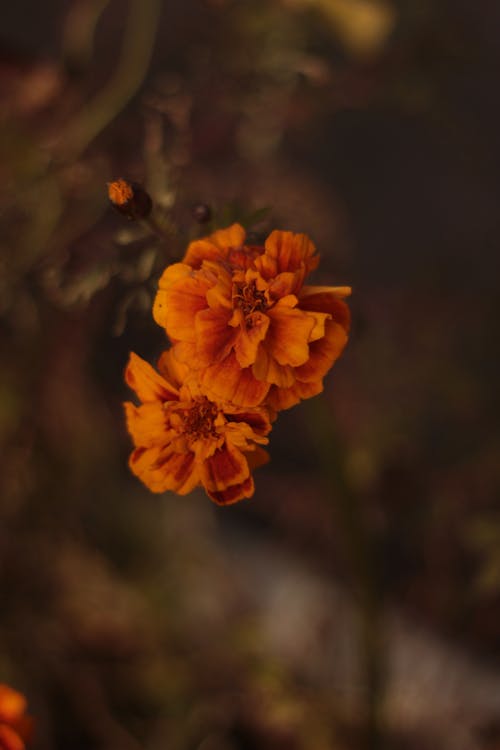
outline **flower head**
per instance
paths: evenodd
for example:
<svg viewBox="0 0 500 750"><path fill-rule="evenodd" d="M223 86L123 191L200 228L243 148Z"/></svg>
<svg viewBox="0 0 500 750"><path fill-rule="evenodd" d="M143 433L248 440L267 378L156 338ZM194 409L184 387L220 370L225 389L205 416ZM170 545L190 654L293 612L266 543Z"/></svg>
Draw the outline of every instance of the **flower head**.
<svg viewBox="0 0 500 750"><path fill-rule="evenodd" d="M186 494L201 484L211 499L219 504L225 505L253 495L255 487L250 469L267 461L267 453L260 446L268 443L267 436L271 429L269 414L265 408L239 408L230 404L208 398L198 382L169 350L162 355L158 364L159 373L135 354L131 354L125 375L127 383L136 393L141 403L138 407L129 402L125 404L127 425L135 446L129 461L130 469L153 492L172 490L182 495Z"/></svg>
<svg viewBox="0 0 500 750"><path fill-rule="evenodd" d="M25 741L28 740L32 729L32 721L30 717L26 715L26 700L23 695L4 684L0 684L0 750L24 750L25 746Z"/></svg>
<svg viewBox="0 0 500 750"><path fill-rule="evenodd" d="M304 287L305 276L319 263L315 247L306 235L275 231L268 237L263 247L245 246L245 230L236 224L209 237L190 243L183 262L169 266L161 277L153 313L158 324L164 327L174 345L176 357L198 375L207 396L243 406L256 406L265 402L275 410L286 408L321 391L324 376L342 351L347 341L350 320L349 311L343 299L350 294L350 287Z"/></svg>

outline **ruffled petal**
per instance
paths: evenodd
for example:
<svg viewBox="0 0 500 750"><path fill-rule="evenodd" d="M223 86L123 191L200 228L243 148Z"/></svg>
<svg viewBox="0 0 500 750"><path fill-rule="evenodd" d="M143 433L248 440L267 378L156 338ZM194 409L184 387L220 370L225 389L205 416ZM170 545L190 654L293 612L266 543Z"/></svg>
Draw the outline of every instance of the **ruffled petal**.
<svg viewBox="0 0 500 750"><path fill-rule="evenodd" d="M252 372L257 380L271 384L275 384L281 387L288 387L294 384L295 378L294 369L289 365L280 365L276 360L269 352L263 344L258 349L256 361L252 367Z"/></svg>
<svg viewBox="0 0 500 750"><path fill-rule="evenodd" d="M209 497L217 503L224 505L236 502L246 497L250 497L254 491L254 487L247 461L245 457L239 449L227 442L222 448L217 451L208 459L204 463L201 470L201 480Z"/></svg>
<svg viewBox="0 0 500 750"><path fill-rule="evenodd" d="M153 317L158 324L165 328L172 340L194 341L195 334L194 329L194 322L196 314L207 307L206 295L213 282L201 272L193 273L190 268L190 274L181 278L167 288L158 290L153 307Z"/></svg>
<svg viewBox="0 0 500 750"><path fill-rule="evenodd" d="M325 326L325 334L323 338L313 342L309 346L309 359L301 366L296 369L296 376L299 381L310 382L323 378L336 360L339 357L348 341L348 334L343 326L332 320L327 320Z"/></svg>
<svg viewBox="0 0 500 750"><path fill-rule="evenodd" d="M170 439L172 434L167 424L165 411L160 401L146 403L138 407L130 402L126 402L124 406L126 417L127 428L136 446L149 447L156 445L164 446Z"/></svg>
<svg viewBox="0 0 500 750"><path fill-rule="evenodd" d="M125 370L125 380L128 386L134 390L139 398L143 402L178 400L178 390L154 370L154 368L133 352L129 356L129 361Z"/></svg>
<svg viewBox="0 0 500 750"><path fill-rule="evenodd" d="M270 432L272 428L271 424L272 416L266 408L262 407L250 409L241 409L237 407L230 407L226 406L224 409L228 423L245 423L250 426L255 436L266 436Z"/></svg>
<svg viewBox="0 0 500 750"><path fill-rule="evenodd" d="M171 490L182 495L188 494L199 482L199 470L193 453L189 452L183 453L177 453L167 446L162 448L158 447L147 448L139 447L130 456L129 465L131 470L152 492L159 493Z"/></svg>
<svg viewBox="0 0 500 750"><path fill-rule="evenodd" d="M297 404L302 400L312 397L322 392L323 388L323 380L307 383L296 381L290 388L281 388L276 386L272 386L266 400L266 405L278 412L289 408Z"/></svg>
<svg viewBox="0 0 500 750"><path fill-rule="evenodd" d="M342 300L351 294L351 288L347 286L341 287L315 286L304 286L300 292L299 297L299 305L300 309L328 313L349 331L350 317L349 308Z"/></svg>
<svg viewBox="0 0 500 750"><path fill-rule="evenodd" d="M207 238L191 242L182 261L194 268L199 268L204 260L225 260L231 250L239 249L243 245L245 238L245 230L240 224L234 224L227 228L218 230L212 234Z"/></svg>
<svg viewBox="0 0 500 750"><path fill-rule="evenodd" d="M182 362L178 358L175 353L175 347L172 347L161 354L157 364L160 374L169 382L175 384L177 388L180 388L191 370Z"/></svg>
<svg viewBox="0 0 500 750"><path fill-rule="evenodd" d="M260 312L255 312L246 316L245 320L240 328L234 345L236 358L241 367L250 367L255 361L259 344L266 336L269 327L270 321L268 316Z"/></svg>
<svg viewBox="0 0 500 750"><path fill-rule="evenodd" d="M289 307L278 302L274 307L267 311L271 321L265 344L266 349L279 364L296 367L306 362L309 356L308 342L312 331L315 325L315 320L304 311Z"/></svg>
<svg viewBox="0 0 500 750"><path fill-rule="evenodd" d="M263 402L269 389L269 383L260 381L255 378L251 368L240 368L233 351L226 359L207 368L201 377L201 382L203 390L209 398L247 407L257 406Z"/></svg>
<svg viewBox="0 0 500 750"><path fill-rule="evenodd" d="M303 268L305 275L318 266L319 256L314 254L317 252L315 246L306 234L297 234L287 231L274 230L269 236L265 243L265 254L276 261L277 272L296 271Z"/></svg>
<svg viewBox="0 0 500 750"><path fill-rule="evenodd" d="M196 350L196 360L191 365L197 368L202 368L222 360L227 356L235 344L239 331L228 325L231 315L231 311L223 312L207 308L198 313L195 320Z"/></svg>

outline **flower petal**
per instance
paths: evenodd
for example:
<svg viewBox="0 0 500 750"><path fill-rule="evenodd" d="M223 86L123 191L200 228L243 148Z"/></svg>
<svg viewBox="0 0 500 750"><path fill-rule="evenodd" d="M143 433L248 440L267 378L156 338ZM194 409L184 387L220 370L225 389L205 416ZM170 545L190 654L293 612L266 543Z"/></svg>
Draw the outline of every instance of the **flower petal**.
<svg viewBox="0 0 500 750"><path fill-rule="evenodd" d="M190 372L188 367L184 363L179 360L175 354L175 347L171 347L160 355L157 365L160 373L168 382L175 384L179 389Z"/></svg>
<svg viewBox="0 0 500 750"><path fill-rule="evenodd" d="M327 320L325 326L325 336L322 338L313 342L309 346L309 359L301 366L296 369L296 376L298 380L305 382L311 382L323 378L325 375L342 352L348 340L348 335L344 327L332 320Z"/></svg>
<svg viewBox="0 0 500 750"><path fill-rule="evenodd" d="M312 397L322 392L323 388L323 380L307 383L297 381L289 388L282 388L273 385L270 390L266 402L267 405L276 411L281 411L289 408L295 405L304 399Z"/></svg>
<svg viewBox="0 0 500 750"><path fill-rule="evenodd" d="M178 400L178 390L154 370L154 368L133 352L129 356L129 361L125 370L125 381L136 393L139 398L142 402Z"/></svg>
<svg viewBox="0 0 500 750"><path fill-rule="evenodd" d="M254 487L247 461L241 451L230 443L226 443L224 447L215 452L211 457L204 462L201 471L201 480L210 498L219 504L229 504L252 495L254 491Z"/></svg>
<svg viewBox="0 0 500 750"><path fill-rule="evenodd" d="M274 260L276 264L276 272L295 271L303 269L303 273L300 283L302 283L303 278L312 270L317 267L319 260L319 256L315 255L316 251L315 245L312 242L305 234L297 234L287 231L282 231L274 230L265 241L265 255Z"/></svg>
<svg viewBox="0 0 500 750"><path fill-rule="evenodd" d="M132 471L152 492L159 493L171 490L183 495L189 493L199 482L199 471L193 453L189 452L183 453L174 452L168 445L162 448L158 447L147 448L139 447L130 455L129 466Z"/></svg>
<svg viewBox="0 0 500 750"><path fill-rule="evenodd" d="M280 365L269 352L263 344L258 349L256 361L252 367L252 371L257 380L265 382L269 384L275 384L282 387L288 387L294 384L295 378L294 369L288 365Z"/></svg>
<svg viewBox="0 0 500 750"><path fill-rule="evenodd" d="M240 224L234 224L227 228L218 230L212 234L207 238L191 242L185 254L183 262L194 268L199 268L204 260L225 260L231 250L238 249L243 245L245 238L245 230Z"/></svg>
<svg viewBox="0 0 500 750"><path fill-rule="evenodd" d="M208 308L199 312L196 316L195 323L196 347L197 361L192 363L193 367L200 368L206 367L225 358L229 353L235 344L239 331L229 326L229 320L231 316L231 311L219 311Z"/></svg>
<svg viewBox="0 0 500 750"><path fill-rule="evenodd" d="M267 350L279 364L296 367L306 362L309 356L308 342L312 331L315 325L315 320L304 311L278 303L267 311L271 321L265 344Z"/></svg>
<svg viewBox="0 0 500 750"><path fill-rule="evenodd" d="M269 389L269 383L261 382L254 377L251 368L240 368L233 351L226 359L207 368L201 377L201 384L207 396L214 399L246 407L257 406L263 402Z"/></svg>
<svg viewBox="0 0 500 750"><path fill-rule="evenodd" d="M206 295L214 281L201 272L195 273L187 266L189 270L189 275L182 275L172 283L158 290L153 307L153 317L158 324L166 329L167 333L174 341L179 340L194 341L194 318L199 311L207 307ZM161 279L167 275L168 268ZM175 264L179 267L184 264Z"/></svg>
<svg viewBox="0 0 500 750"><path fill-rule="evenodd" d="M26 709L26 699L22 694L12 688L8 685L2 683L0 686L0 722L11 723L16 721L22 716Z"/></svg>
<svg viewBox="0 0 500 750"><path fill-rule="evenodd" d="M165 411L160 401L144 403L139 408L130 402L124 404L128 432L132 436L135 446L150 447L157 445L163 446L169 441L170 433L167 423Z"/></svg>
<svg viewBox="0 0 500 750"><path fill-rule="evenodd" d="M236 358L241 367L250 367L255 361L259 344L265 337L269 327L270 321L269 316L257 311L247 315L241 327L239 328L237 337L234 345Z"/></svg>
<svg viewBox="0 0 500 750"><path fill-rule="evenodd" d="M17 732L13 728L2 723L0 723L0 750L25 750L25 744Z"/></svg>

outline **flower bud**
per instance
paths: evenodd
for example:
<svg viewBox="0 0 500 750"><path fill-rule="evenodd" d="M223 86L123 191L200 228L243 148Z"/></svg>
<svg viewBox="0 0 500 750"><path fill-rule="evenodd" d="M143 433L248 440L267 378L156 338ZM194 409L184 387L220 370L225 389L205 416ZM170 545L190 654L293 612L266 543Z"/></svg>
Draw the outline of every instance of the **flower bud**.
<svg viewBox="0 0 500 750"><path fill-rule="evenodd" d="M108 184L108 196L111 203L115 209L128 218L134 220L147 218L151 212L152 208L152 199L142 186L134 182L129 182L123 179L119 179Z"/></svg>
<svg viewBox="0 0 500 750"><path fill-rule="evenodd" d="M200 203L193 206L192 213L193 217L197 222L201 224L206 223L210 221L212 217L211 207L204 203Z"/></svg>

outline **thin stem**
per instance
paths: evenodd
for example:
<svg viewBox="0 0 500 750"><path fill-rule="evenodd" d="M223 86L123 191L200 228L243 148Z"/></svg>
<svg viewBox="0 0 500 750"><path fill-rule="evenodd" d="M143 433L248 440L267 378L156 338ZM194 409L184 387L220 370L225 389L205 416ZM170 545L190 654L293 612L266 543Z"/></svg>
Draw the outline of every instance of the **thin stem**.
<svg viewBox="0 0 500 750"><path fill-rule="evenodd" d="M335 429L334 423L323 399L314 399L308 403L311 415L311 437L315 444L331 491L330 497L342 527L345 554L352 574L358 600L360 621L359 638L367 690L365 706L365 747L369 750L381 750L383 743L381 720L381 706L384 683L383 652L381 625L381 598L375 552L372 541L362 521L359 497L353 490L346 476L342 448Z"/></svg>
<svg viewBox="0 0 500 750"><path fill-rule="evenodd" d="M130 0L129 11L120 59L113 75L109 81L75 118L74 122L69 126L63 145L63 152L67 158L77 158L114 117L120 112L140 87L150 63L161 7L161 0Z"/></svg>

